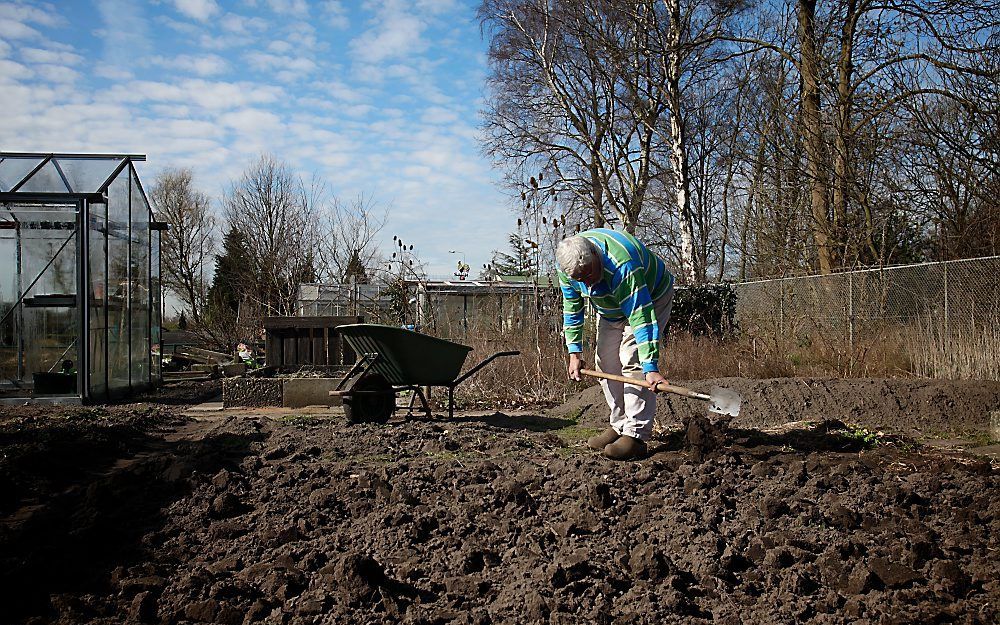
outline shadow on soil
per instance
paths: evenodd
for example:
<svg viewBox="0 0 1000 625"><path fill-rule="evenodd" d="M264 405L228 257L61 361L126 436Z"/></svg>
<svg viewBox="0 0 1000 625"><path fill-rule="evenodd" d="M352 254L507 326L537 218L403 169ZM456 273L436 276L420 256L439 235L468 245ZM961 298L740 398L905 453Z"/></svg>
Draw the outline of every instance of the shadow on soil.
<svg viewBox="0 0 1000 625"><path fill-rule="evenodd" d="M0 481L16 503L0 515L0 588L7 597L0 597L0 623L18 622L36 616L45 617L51 612L50 596L59 593L107 592L110 575L117 567L131 565L146 559L140 537L163 526L162 509L191 491L189 478L194 470L211 476L224 468L235 468L263 435L236 436L229 434L199 440L171 443L128 427L117 428L105 427L100 440L67 440L57 432L35 429L3 437L7 449L17 449L20 453L3 464Z"/></svg>
<svg viewBox="0 0 1000 625"><path fill-rule="evenodd" d="M575 420L537 415L521 415L513 416L498 412L486 415L467 415L461 416L435 418L431 421L445 423L480 423L505 430L543 432L558 430L577 425Z"/></svg>

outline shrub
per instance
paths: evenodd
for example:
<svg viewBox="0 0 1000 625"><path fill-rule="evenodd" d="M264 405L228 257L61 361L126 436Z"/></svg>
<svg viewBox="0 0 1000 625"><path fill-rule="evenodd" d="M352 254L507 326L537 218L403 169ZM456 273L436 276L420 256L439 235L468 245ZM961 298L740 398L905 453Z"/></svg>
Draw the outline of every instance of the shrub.
<svg viewBox="0 0 1000 625"><path fill-rule="evenodd" d="M732 284L720 284L677 287L672 307L669 331L686 333L697 336L729 337L735 329L736 292Z"/></svg>

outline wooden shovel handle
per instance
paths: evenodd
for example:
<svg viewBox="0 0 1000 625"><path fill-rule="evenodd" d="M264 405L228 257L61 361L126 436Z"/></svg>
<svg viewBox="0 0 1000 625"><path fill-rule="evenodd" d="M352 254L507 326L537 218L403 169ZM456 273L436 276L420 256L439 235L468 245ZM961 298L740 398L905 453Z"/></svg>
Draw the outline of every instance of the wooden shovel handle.
<svg viewBox="0 0 1000 625"><path fill-rule="evenodd" d="M699 393L685 387L673 385L668 383L659 382L653 390L659 392L667 392L693 398L705 400L710 399L710 396ZM644 386L648 388L648 384L643 380L586 369L581 369L581 373L593 377L617 381L638 386Z"/></svg>

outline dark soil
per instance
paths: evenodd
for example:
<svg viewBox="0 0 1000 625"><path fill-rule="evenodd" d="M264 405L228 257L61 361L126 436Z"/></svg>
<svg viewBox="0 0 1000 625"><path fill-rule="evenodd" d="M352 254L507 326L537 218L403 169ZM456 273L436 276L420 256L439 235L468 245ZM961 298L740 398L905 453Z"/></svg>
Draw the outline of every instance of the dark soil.
<svg viewBox="0 0 1000 625"><path fill-rule="evenodd" d="M655 441L648 460L614 464L581 446L592 430L562 418L494 415L393 421L383 426L350 426L341 418L178 420L162 409L123 406L101 410L49 408L58 418L10 412L0 423L4 454L0 470L5 486L0 546L0 623L980 623L995 625L1000 614L1000 470L981 459L922 448L897 437L863 440L837 420L770 435L737 420L726 426L693 416Z"/></svg>
<svg viewBox="0 0 1000 625"><path fill-rule="evenodd" d="M217 399L221 401L222 393L222 379L210 379L201 381L189 381L171 382L150 390L137 398L130 400L135 401L153 402L164 405L183 405L200 403Z"/></svg>
<svg viewBox="0 0 1000 625"><path fill-rule="evenodd" d="M948 381L944 380L791 378L766 379L721 378L691 382L689 388L708 393L713 386L731 388L740 394L743 400L741 414L732 424L739 427L764 428L796 421L820 422L832 419L912 436L977 433L988 429L991 412L1000 411L1000 382L975 380ZM557 416L578 415L581 422L597 427L606 427L608 410L599 386L593 386L576 395L563 405L548 412ZM671 394L661 394L657 406L657 421L665 428L675 428L692 416L705 414L708 404Z"/></svg>

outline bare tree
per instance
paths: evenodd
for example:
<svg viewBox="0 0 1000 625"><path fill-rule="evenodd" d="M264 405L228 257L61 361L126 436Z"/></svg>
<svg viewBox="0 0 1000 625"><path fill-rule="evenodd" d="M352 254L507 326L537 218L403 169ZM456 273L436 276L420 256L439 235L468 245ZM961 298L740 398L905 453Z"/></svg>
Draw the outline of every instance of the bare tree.
<svg viewBox="0 0 1000 625"><path fill-rule="evenodd" d="M351 277L360 282L368 282L375 270L383 265L383 260L377 247L377 238L384 228L388 218L388 210L377 206L370 197L359 195L348 203L334 198L321 218L322 229L325 234L318 243L318 272L321 279L342 283L350 282Z"/></svg>
<svg viewBox="0 0 1000 625"><path fill-rule="evenodd" d="M191 169L166 169L157 176L149 196L156 218L168 224L168 229L162 234L161 247L162 283L180 298L193 322L197 325L202 324L206 295L205 264L215 251L215 219L210 210L210 200L207 195L193 188L193 175Z"/></svg>
<svg viewBox="0 0 1000 625"><path fill-rule="evenodd" d="M551 173L541 190L564 190L563 202L579 224L601 226L610 219L617 220L625 230L635 231L647 186L658 173L650 134L664 108L662 101L648 104L645 123L634 118L622 104L622 74L605 43L609 41L626 42L638 32L629 12L612 0L584 0L580 2L551 2L547 0L485 0L479 10L484 26L492 29L489 84L491 93L485 113L487 139L484 148L507 171L508 179L519 193L528 189L527 180L538 171Z"/></svg>
<svg viewBox="0 0 1000 625"><path fill-rule="evenodd" d="M315 281L319 232L316 206L312 203L313 195L287 165L271 155L264 154L249 166L240 179L233 183L224 200L225 216L229 227L238 231L245 237L246 250L251 264L250 281L243 289L243 296L265 315L294 315L298 284Z"/></svg>
<svg viewBox="0 0 1000 625"><path fill-rule="evenodd" d="M786 59L799 74L797 129L803 152L802 172L808 184L812 234L817 264L822 273L857 262L885 263L885 254L876 241L878 231L891 219L892 203L879 201L878 164L892 159L899 142L884 140L892 133L904 130L907 107L928 97L946 97L976 107L983 98L963 95L948 85L953 75L975 75L996 81L996 72L978 66L991 45L983 34L996 27L998 6L995 2L973 4L958 0L927 2L920 0L891 0L883 3L866 0L839 0L832 2L796 0L792 5L762 8L753 16L759 30L733 37L751 54L765 49ZM769 12L795 13L797 30L794 45L788 45L772 27L781 20L766 19ZM877 213L880 208L890 211L881 217Z"/></svg>

